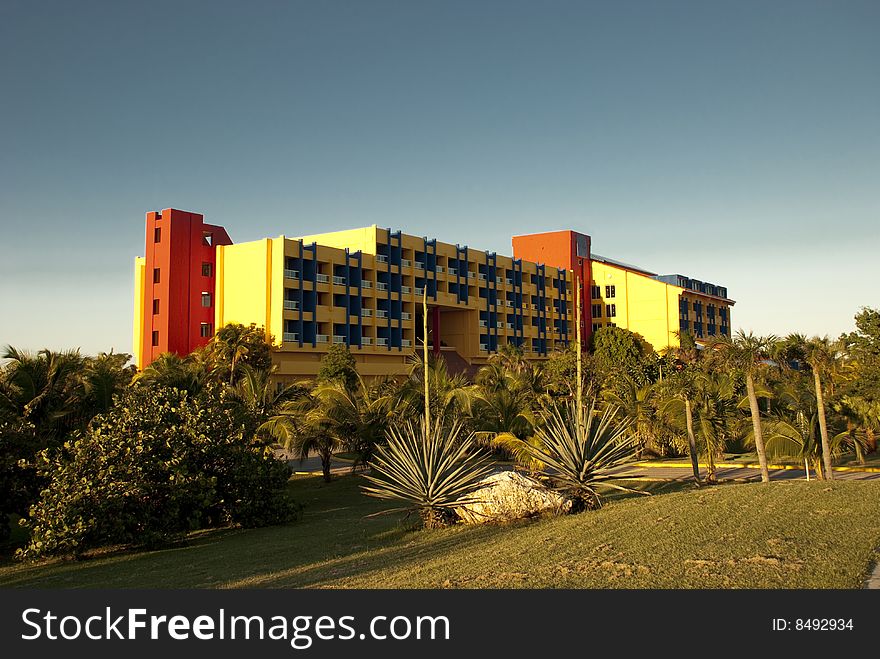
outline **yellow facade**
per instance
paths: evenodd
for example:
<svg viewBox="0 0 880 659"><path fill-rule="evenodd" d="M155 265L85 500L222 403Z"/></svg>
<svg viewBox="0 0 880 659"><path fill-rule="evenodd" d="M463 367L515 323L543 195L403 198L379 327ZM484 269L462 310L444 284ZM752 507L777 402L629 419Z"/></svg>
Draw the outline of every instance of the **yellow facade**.
<svg viewBox="0 0 880 659"><path fill-rule="evenodd" d="M319 368L320 358L332 343L348 343L363 375L397 375L407 373L410 361L421 343L422 289L428 287L429 342L433 344L435 312L441 349L448 358L455 352L468 364L481 365L499 346L509 343L521 346L530 358L541 359L573 338L572 273L562 270L479 251L461 250L454 245L372 228L292 239L283 237L217 247L216 327L229 323L256 324L266 328L276 344L275 359L282 379L314 376Z"/></svg>
<svg viewBox="0 0 880 659"><path fill-rule="evenodd" d="M651 273L606 260L595 259L591 262L593 281L592 294L593 330L608 326L617 326L639 334L659 352L679 345L680 332L687 331L699 341L714 335L730 335L730 308L735 302L726 298L684 288L658 279ZM710 309L713 313L712 318L727 318L725 323L708 323Z"/></svg>
<svg viewBox="0 0 880 659"><path fill-rule="evenodd" d="M146 260L144 257L136 257L134 269L134 299L133 348L133 354L136 366L141 369L142 365L139 363L142 350L143 334L142 336L144 307L145 301L145 284L144 280L145 276Z"/></svg>

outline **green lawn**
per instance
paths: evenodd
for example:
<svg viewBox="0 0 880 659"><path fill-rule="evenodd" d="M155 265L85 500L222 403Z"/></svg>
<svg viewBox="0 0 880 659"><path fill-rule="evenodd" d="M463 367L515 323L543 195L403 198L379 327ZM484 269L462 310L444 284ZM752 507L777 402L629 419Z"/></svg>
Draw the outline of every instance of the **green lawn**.
<svg viewBox="0 0 880 659"><path fill-rule="evenodd" d="M116 554L77 562L61 561L40 565L0 564L0 587L424 587L487 588L530 587L610 588L677 587L743 588L748 587L859 588L880 544L880 482L775 482L771 484L730 484L700 489L678 484L679 490L666 493L661 483L642 483L658 492L654 497L628 497L609 503L601 511L502 526L460 527L439 531L414 531L397 516L364 517L386 506L359 493L360 476L344 476L327 485L315 477L292 481L291 491L305 506L304 518L295 524L264 529L219 531L194 535L186 545L158 551Z"/></svg>

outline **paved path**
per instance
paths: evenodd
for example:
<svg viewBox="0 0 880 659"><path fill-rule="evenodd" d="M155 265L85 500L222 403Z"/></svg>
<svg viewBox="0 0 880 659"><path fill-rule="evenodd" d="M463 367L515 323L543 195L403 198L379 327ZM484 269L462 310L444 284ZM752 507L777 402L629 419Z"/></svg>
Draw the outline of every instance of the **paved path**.
<svg viewBox="0 0 880 659"><path fill-rule="evenodd" d="M622 475L634 478L648 478L662 480L687 480L692 478L692 469L690 465L674 466L667 463L657 466L645 463L636 465L624 467L617 471ZM716 468L716 473L719 480L742 480L749 481L760 480L760 469L749 466L721 466ZM835 469L833 477L837 480L880 480L880 472L858 471L854 470L840 471ZM805 479L805 471L801 469L769 469L771 480L780 480ZM701 464L700 473L703 478L706 473L705 468ZM815 478L815 474L811 473L811 478Z"/></svg>

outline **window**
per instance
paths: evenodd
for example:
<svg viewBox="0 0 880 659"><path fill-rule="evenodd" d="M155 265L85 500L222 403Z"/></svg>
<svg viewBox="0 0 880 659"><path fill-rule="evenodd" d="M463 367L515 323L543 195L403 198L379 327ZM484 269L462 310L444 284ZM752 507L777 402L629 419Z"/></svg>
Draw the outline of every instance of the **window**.
<svg viewBox="0 0 880 659"><path fill-rule="evenodd" d="M211 337L213 333L213 329L211 323L200 323L200 337Z"/></svg>
<svg viewBox="0 0 880 659"><path fill-rule="evenodd" d="M203 243L207 246L212 246L213 244L213 236L211 232L203 232Z"/></svg>
<svg viewBox="0 0 880 659"><path fill-rule="evenodd" d="M203 307L210 307L212 303L211 297L211 293L207 292L202 292L201 297L201 303Z"/></svg>
<svg viewBox="0 0 880 659"><path fill-rule="evenodd" d="M203 262L201 270L202 272L202 276L211 277L213 273L213 265L207 262Z"/></svg>
<svg viewBox="0 0 880 659"><path fill-rule="evenodd" d="M157 226L154 230L154 242L157 243L161 242L161 228Z"/></svg>
<svg viewBox="0 0 880 659"><path fill-rule="evenodd" d="M601 318L602 316L602 305L600 304L593 304L592 307L592 316L595 318Z"/></svg>
<svg viewBox="0 0 880 659"><path fill-rule="evenodd" d="M599 324L593 323L592 325L592 329L593 333L597 332L600 326Z"/></svg>
<svg viewBox="0 0 880 659"><path fill-rule="evenodd" d="M606 285L605 289L606 293L605 297L608 298L612 298L616 297L616 286L614 285Z"/></svg>
<svg viewBox="0 0 880 659"><path fill-rule="evenodd" d="M616 304L609 304L607 305L606 306L606 316L610 318L615 317L616 317Z"/></svg>
<svg viewBox="0 0 880 659"><path fill-rule="evenodd" d="M153 284L160 283L160 269L158 268L154 268L153 271Z"/></svg>
<svg viewBox="0 0 880 659"><path fill-rule="evenodd" d="M601 299L601 290L599 286L597 285L592 285L591 288L591 298L594 300Z"/></svg>
<svg viewBox="0 0 880 659"><path fill-rule="evenodd" d="M156 347L157 346L159 345L159 332L157 331L153 331L152 334L152 346Z"/></svg>
<svg viewBox="0 0 880 659"><path fill-rule="evenodd" d="M152 313L155 315L159 314L160 303L159 299L154 299L152 305Z"/></svg>

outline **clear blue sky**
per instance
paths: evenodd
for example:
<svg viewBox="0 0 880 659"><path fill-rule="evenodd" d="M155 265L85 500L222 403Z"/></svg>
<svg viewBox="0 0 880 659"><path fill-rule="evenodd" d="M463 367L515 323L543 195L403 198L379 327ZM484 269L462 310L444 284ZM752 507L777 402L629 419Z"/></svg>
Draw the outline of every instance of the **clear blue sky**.
<svg viewBox="0 0 880 659"><path fill-rule="evenodd" d="M374 224L509 254L511 234L570 227L593 235L594 251L663 273L679 272L727 286L735 300L734 326L765 333L837 334L850 328L858 307L880 305L880 1L672 2L363 1L277 2L55 2L0 0L0 342L33 349L81 346L86 352L131 348L132 260L143 251L144 212L170 206L204 213L207 221L225 226L235 241Z"/></svg>

